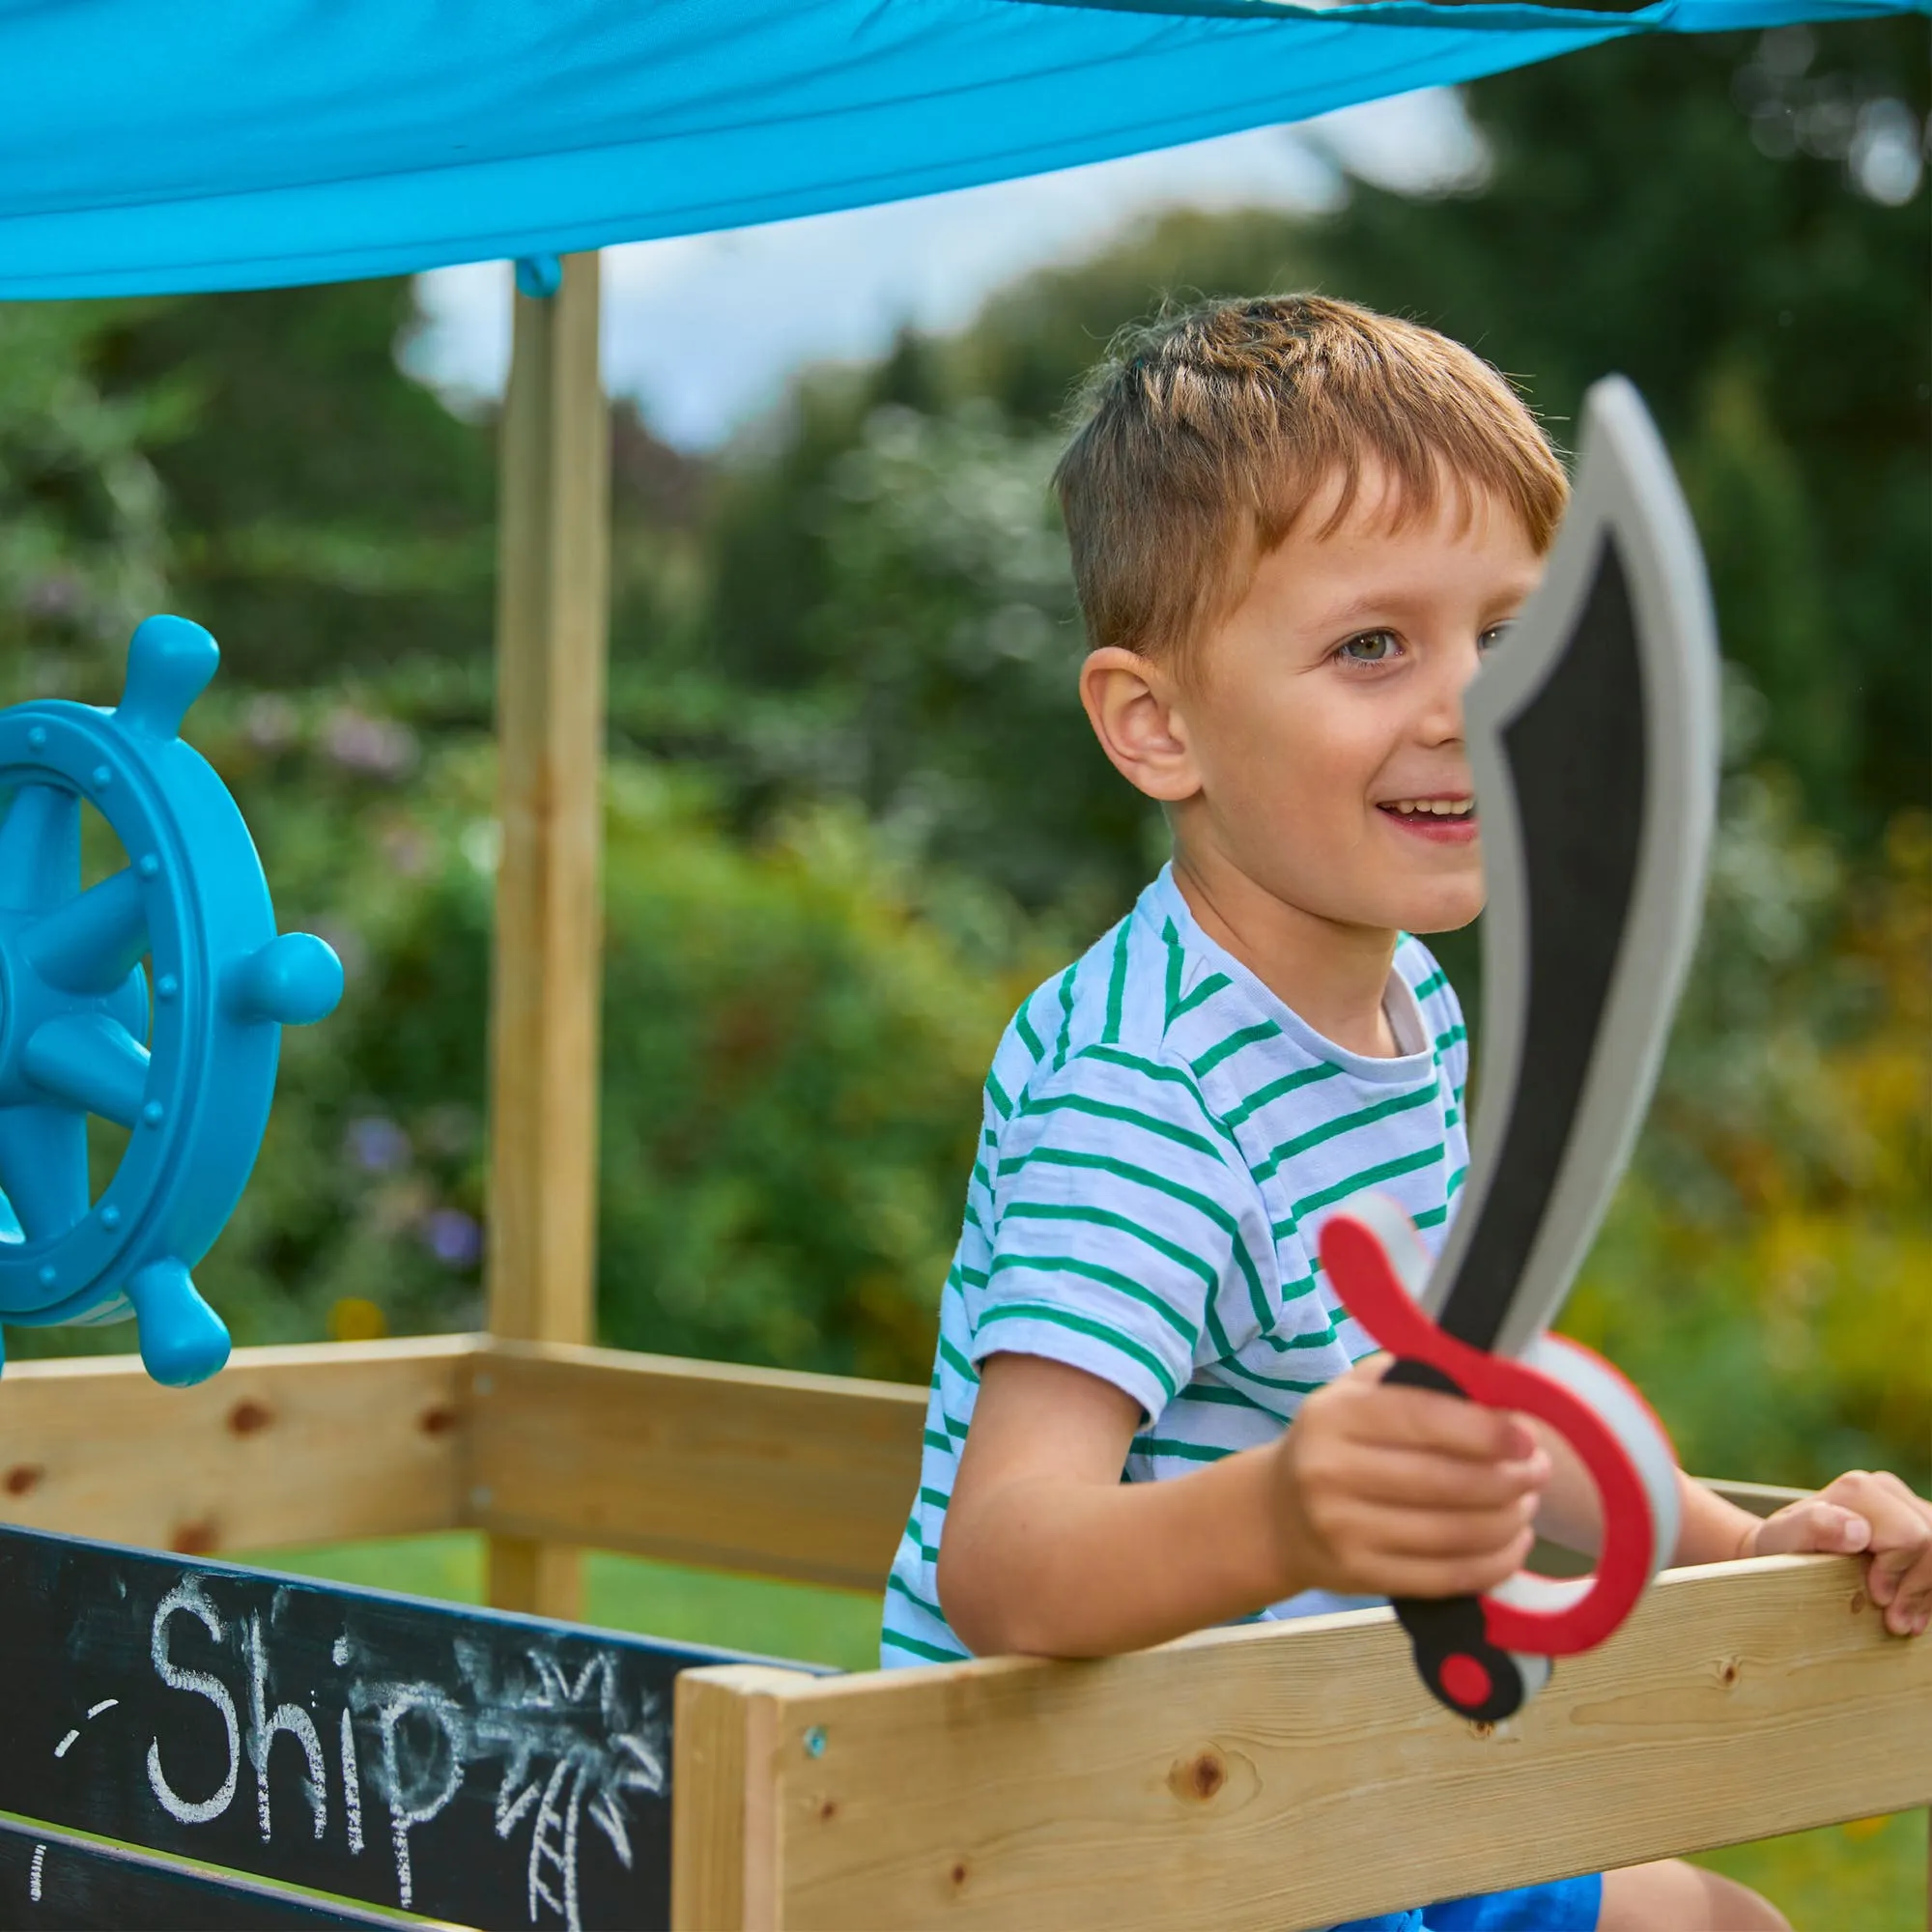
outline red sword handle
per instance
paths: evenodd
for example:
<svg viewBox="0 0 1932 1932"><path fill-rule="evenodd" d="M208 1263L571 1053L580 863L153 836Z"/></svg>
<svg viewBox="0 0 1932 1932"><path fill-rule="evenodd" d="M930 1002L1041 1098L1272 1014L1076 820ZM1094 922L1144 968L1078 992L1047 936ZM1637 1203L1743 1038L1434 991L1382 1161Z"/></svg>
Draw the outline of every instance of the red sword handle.
<svg viewBox="0 0 1932 1932"><path fill-rule="evenodd" d="M1406 1214L1386 1199L1369 1196L1329 1216L1319 1238L1321 1263L1348 1312L1395 1359L1388 1379L1431 1387L1544 1421L1575 1450L1600 1494L1604 1540L1593 1576L1561 1581L1520 1574L1481 1598L1397 1601L1395 1606L1410 1639L1419 1671L1433 1692L1460 1716L1494 1720L1509 1716L1542 1686L1551 1659L1579 1653L1605 1641L1623 1622L1675 1545L1678 1509L1674 1458L1662 1426L1636 1390L1600 1356L1561 1338L1540 1337L1522 1360L1489 1353L1446 1334L1418 1306L1413 1293L1426 1270L1426 1259Z"/></svg>

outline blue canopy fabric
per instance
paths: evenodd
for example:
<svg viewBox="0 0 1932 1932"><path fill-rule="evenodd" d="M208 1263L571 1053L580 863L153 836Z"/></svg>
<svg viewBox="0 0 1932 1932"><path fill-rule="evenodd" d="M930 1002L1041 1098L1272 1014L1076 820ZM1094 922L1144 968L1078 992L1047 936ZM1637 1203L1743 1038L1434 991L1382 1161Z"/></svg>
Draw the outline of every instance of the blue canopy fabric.
<svg viewBox="0 0 1932 1932"><path fill-rule="evenodd" d="M1463 81L1632 34L1697 32L1932 10L1932 0L1662 0L1624 14L1521 5L1382 4L1314 9L1264 0L0 0L0 298L94 297L339 280L744 225L1003 180L1286 121L1424 86Z"/></svg>

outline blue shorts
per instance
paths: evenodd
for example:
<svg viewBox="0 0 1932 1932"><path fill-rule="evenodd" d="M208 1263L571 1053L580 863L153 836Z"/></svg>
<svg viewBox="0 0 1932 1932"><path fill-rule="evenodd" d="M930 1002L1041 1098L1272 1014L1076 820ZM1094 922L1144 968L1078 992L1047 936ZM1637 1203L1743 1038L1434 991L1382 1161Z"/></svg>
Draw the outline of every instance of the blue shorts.
<svg viewBox="0 0 1932 1932"><path fill-rule="evenodd" d="M1597 1932L1604 1881L1596 1874L1532 1887L1476 1896L1336 1926L1332 1932Z"/></svg>

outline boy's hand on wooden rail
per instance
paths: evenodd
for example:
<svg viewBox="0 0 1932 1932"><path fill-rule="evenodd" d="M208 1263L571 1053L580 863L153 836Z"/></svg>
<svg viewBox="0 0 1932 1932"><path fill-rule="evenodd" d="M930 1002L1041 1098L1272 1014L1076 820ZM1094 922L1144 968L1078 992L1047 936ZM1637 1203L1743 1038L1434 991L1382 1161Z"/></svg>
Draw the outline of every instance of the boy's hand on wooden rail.
<svg viewBox="0 0 1932 1932"><path fill-rule="evenodd" d="M1867 1561L1867 1593L1885 1612L1886 1629L1900 1636L1920 1635L1932 1622L1932 1504L1915 1495L1899 1478L1889 1473L1856 1470L1844 1474L1816 1494L1788 1505L1747 1530L1738 1553L1742 1556L1798 1553L1865 1554Z"/></svg>

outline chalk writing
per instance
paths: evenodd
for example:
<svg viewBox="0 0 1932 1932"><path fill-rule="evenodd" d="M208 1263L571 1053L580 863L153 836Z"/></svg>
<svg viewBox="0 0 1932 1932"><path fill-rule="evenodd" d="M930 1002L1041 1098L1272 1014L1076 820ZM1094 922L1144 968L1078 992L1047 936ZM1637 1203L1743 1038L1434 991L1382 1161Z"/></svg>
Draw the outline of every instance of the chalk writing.
<svg viewBox="0 0 1932 1932"><path fill-rule="evenodd" d="M222 1816L236 1793L240 1765L240 1729L235 1702L222 1682L211 1673L183 1667L170 1661L168 1628L171 1617L185 1610L198 1620L216 1644L225 1636L223 1623L203 1596L199 1578L189 1575L162 1597L152 1622L151 1654L156 1673L168 1688L205 1697L220 1712L225 1727L228 1756L224 1779L208 1800L185 1801L171 1788L163 1773L158 1735L151 1744L146 1762L150 1786L163 1809L182 1824L202 1824Z"/></svg>
<svg viewBox="0 0 1932 1932"><path fill-rule="evenodd" d="M42 1822L18 1846L18 1898L26 1899L32 1844L67 1829L328 1893L504 1932L624 1924L645 1932L668 1924L670 1692L677 1670L724 1655L521 1618L0 1528L0 1646L14 1673L9 1730L33 1747L0 1754L0 1810Z"/></svg>

